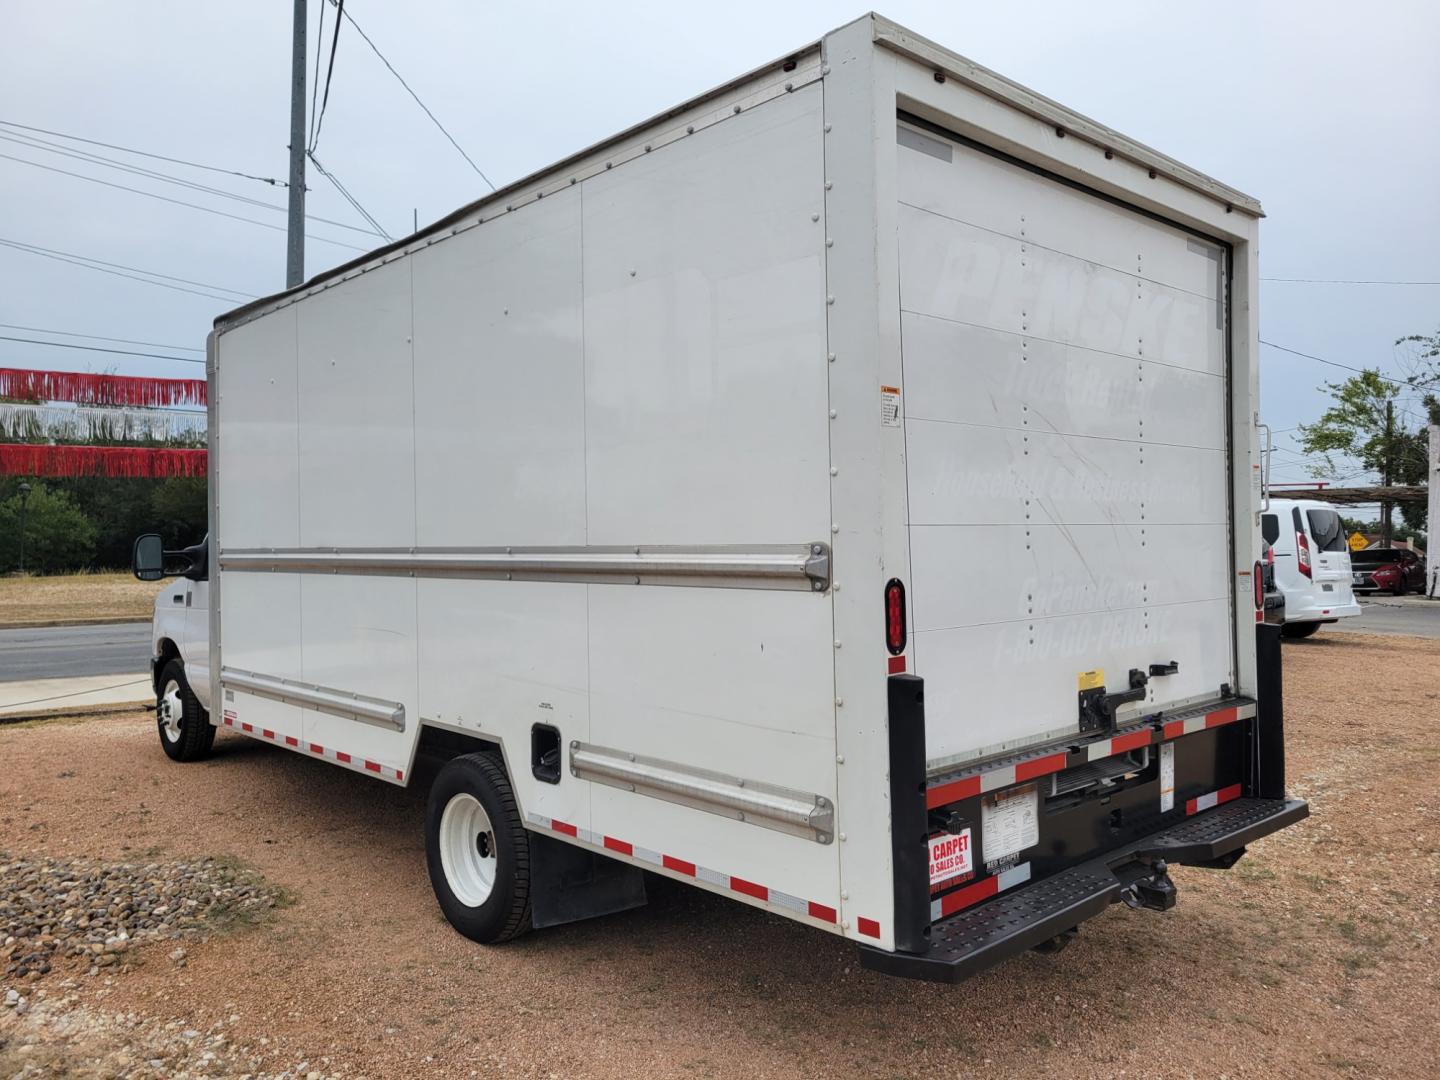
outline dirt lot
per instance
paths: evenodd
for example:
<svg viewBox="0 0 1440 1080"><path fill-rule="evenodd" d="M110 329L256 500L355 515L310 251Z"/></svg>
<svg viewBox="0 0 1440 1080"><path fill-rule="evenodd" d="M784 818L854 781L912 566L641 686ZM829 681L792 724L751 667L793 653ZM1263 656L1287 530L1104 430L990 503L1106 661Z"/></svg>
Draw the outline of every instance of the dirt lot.
<svg viewBox="0 0 1440 1080"><path fill-rule="evenodd" d="M167 763L144 714L0 730L0 846L12 854L139 860L234 856L294 898L258 926L189 943L185 967L168 960L169 943L135 947L127 961L91 976L63 966L21 986L32 1009L0 1008L0 1076L45 1060L72 1075L152 1075L191 1068L195 1075L494 1076L945 1076L966 1074L1096 1076L1434 1076L1440 1012L1440 642L1326 634L1285 647L1291 788L1312 804L1311 819L1261 843L1230 873L1179 868L1180 905L1165 916L1112 907L1059 956L1026 955L957 988L891 980L860 970L852 945L668 881L656 885L648 908L483 950L444 925L425 881L421 796L225 733L214 761L185 767Z"/></svg>
<svg viewBox="0 0 1440 1080"><path fill-rule="evenodd" d="M0 577L0 627L27 627L88 624L151 619L156 592L166 583L142 583L128 573L107 572L39 577Z"/></svg>

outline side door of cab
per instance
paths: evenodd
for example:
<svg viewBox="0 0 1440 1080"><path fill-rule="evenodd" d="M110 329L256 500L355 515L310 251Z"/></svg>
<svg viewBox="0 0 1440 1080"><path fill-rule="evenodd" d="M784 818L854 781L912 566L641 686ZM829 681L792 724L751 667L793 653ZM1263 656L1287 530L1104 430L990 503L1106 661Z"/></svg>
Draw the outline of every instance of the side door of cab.
<svg viewBox="0 0 1440 1080"><path fill-rule="evenodd" d="M209 635L209 551L207 538L205 548L192 577L187 576L184 583L186 588L184 638L180 645L188 682L197 699L207 711L211 710Z"/></svg>

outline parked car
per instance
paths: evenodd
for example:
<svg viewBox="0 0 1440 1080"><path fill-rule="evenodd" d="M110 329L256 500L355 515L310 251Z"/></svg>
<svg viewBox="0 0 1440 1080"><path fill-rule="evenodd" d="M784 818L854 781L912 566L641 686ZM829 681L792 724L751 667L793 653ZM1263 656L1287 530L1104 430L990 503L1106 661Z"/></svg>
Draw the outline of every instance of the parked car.
<svg viewBox="0 0 1440 1080"><path fill-rule="evenodd" d="M1262 514L1262 538L1273 547L1275 580L1285 599L1283 634L1291 638L1309 637L1324 624L1360 614L1361 609L1352 592L1352 571L1344 524L1332 506L1319 501L1271 499L1268 510Z"/></svg>
<svg viewBox="0 0 1440 1080"><path fill-rule="evenodd" d="M1276 583L1274 550L1270 543L1262 538L1262 547L1261 570L1264 620L1267 624L1284 626L1285 618L1285 596Z"/></svg>
<svg viewBox="0 0 1440 1080"><path fill-rule="evenodd" d="M1424 592L1427 578L1425 560L1409 549L1377 548L1364 549L1351 553L1353 592L1366 593L1384 590L1401 596L1413 590Z"/></svg>

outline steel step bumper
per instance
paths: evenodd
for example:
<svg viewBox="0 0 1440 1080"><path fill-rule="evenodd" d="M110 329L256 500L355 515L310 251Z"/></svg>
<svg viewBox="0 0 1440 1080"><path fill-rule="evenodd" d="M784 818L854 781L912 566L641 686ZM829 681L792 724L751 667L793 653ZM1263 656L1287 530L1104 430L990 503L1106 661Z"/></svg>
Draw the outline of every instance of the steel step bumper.
<svg viewBox="0 0 1440 1080"><path fill-rule="evenodd" d="M1091 860L931 924L930 951L919 954L886 951L872 946L861 946L861 965L890 975L956 983L1030 948L1062 936L1121 899L1134 873L1122 877L1117 871L1135 867L1138 861L1160 859L1175 863L1204 863L1232 854L1248 844L1308 816L1308 805L1302 800L1240 798Z"/></svg>

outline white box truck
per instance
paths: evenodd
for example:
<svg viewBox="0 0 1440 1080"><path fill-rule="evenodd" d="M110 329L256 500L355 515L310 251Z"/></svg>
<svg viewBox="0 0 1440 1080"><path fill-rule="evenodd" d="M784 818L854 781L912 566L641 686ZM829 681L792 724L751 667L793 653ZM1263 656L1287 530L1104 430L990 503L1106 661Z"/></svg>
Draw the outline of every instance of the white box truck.
<svg viewBox="0 0 1440 1080"><path fill-rule="evenodd" d="M1306 815L1285 792L1277 641L1259 625L1256 201L872 14L813 44L474 203L408 238L219 319L209 341L211 529L207 554L166 559L152 537L137 543L137 573L190 572L161 598L155 650L161 741L180 760L204 753L216 725L398 785L426 778L428 868L441 909L459 931L482 942L643 902L645 872L669 876L855 941L871 968L954 981L1027 947L1057 947L1114 901L1164 910L1176 899L1167 863L1229 868L1251 842Z"/></svg>

